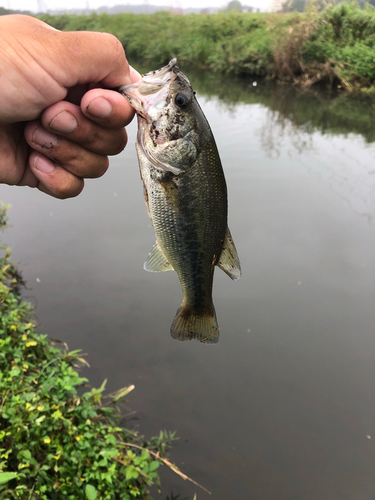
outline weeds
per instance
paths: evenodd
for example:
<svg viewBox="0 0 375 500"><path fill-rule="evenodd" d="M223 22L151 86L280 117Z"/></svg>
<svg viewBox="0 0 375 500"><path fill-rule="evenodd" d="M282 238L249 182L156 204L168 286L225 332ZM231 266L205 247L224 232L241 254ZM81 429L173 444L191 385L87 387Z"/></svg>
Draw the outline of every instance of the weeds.
<svg viewBox="0 0 375 500"><path fill-rule="evenodd" d="M163 432L147 442L134 432L120 426L121 416L119 404L133 387L127 387L104 397L105 381L99 389L93 388L80 396L76 390L87 384L87 379L80 377L76 368L85 363L78 351L68 351L62 344L58 345L35 331L31 306L21 299L20 290L24 284L22 278L11 261L9 250L2 246L0 260L0 497L7 500L50 500L65 499L112 500L149 499L148 487L152 484L159 485L158 467L166 463L165 455L175 437L173 433ZM4 226L6 217L4 207L0 211L0 225Z"/></svg>
<svg viewBox="0 0 375 500"><path fill-rule="evenodd" d="M93 30L110 32L119 38L124 45L128 57L133 64L139 62L151 69L159 67L166 63L173 57L177 57L180 64L232 75L248 75L290 82L305 87L321 83L351 91L360 89L373 90L375 82L375 9L369 5L363 10L354 4L342 3L322 10L317 2L311 2L307 12L298 14L222 13L214 15L176 15L163 11L150 15L138 15L126 13L117 15L63 16L45 15L41 18L58 29L71 30Z"/></svg>

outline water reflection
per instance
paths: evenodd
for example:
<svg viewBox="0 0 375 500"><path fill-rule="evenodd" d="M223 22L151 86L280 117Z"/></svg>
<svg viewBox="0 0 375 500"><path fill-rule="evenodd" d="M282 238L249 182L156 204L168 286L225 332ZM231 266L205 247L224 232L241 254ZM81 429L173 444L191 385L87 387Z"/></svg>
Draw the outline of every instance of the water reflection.
<svg viewBox="0 0 375 500"><path fill-rule="evenodd" d="M282 86L259 81L255 87L252 81L234 77L229 79L220 75L208 74L194 70L186 70L195 89L198 93L210 98L214 97L219 99L220 104L226 106L229 110L239 104L261 104L277 114L280 120L288 120L304 133L311 133L319 130L322 134L345 135L353 133L361 135L367 144L375 141L375 99L368 96L350 96L317 89L300 90L289 86Z"/></svg>
<svg viewBox="0 0 375 500"><path fill-rule="evenodd" d="M177 430L181 438L171 457L183 472L212 491L214 500L242 499L277 500L370 500L375 498L374 398L375 307L375 233L373 229L375 180L372 107L359 100L357 106L339 96L301 92L291 89L217 78L189 73L205 113L213 129L225 169L229 195L229 223L241 259L243 278L234 285L221 271L215 274L214 299L222 331L220 343L213 348L196 343L175 343L169 336L170 319L180 303L181 292L176 273L162 273L156 277L143 271L143 263L155 239L145 208L134 146L136 126L129 127L129 145L121 155L112 159L110 168L102 179L88 181L83 193L75 199L62 202L25 188L1 187L1 199L12 204L7 242L13 249L13 260L20 262L44 332L66 341L71 349L83 349L92 368L84 373L96 387L107 377L110 391L134 382L136 386L128 405L138 411L140 431L150 437L162 429ZM184 498L212 498L167 471L163 475L164 498L170 490Z"/></svg>
<svg viewBox="0 0 375 500"><path fill-rule="evenodd" d="M247 109L249 118L255 105L260 105L265 108L257 130L260 135L260 142L265 155L271 159L276 160L286 153L290 159L297 154L302 165L311 175L319 176L329 183L331 189L347 203L356 214L365 218L369 223L373 222L375 210L375 146L371 143L375 142L375 100L369 97L349 96L316 89L303 91L292 87L279 86L265 82L259 82L254 86L253 81L236 78L230 79L213 74L207 75L193 70L188 73L192 83L198 94L209 100L213 100L218 107L222 107L234 118L239 110L243 115Z"/></svg>
<svg viewBox="0 0 375 500"><path fill-rule="evenodd" d="M261 141L265 154L271 158L276 159L280 156L285 141L285 137L288 136L292 148L300 154L313 150L313 139L311 134L306 129L307 127L297 125L291 120L283 115L278 111L268 109L266 113L266 121L261 130Z"/></svg>

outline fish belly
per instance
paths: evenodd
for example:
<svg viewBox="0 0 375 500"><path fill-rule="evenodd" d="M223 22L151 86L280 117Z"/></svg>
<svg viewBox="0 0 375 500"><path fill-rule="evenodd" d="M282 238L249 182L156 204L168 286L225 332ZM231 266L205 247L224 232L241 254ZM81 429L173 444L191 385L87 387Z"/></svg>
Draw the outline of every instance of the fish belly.
<svg viewBox="0 0 375 500"><path fill-rule="evenodd" d="M166 259L177 273L183 290L183 300L171 328L171 337L181 340L197 339L205 343L214 343L218 341L218 329L215 311L212 300L212 288L214 268L220 256L227 225L227 197L225 181L218 155L215 148L207 148L186 171L176 176L169 172L163 173L158 170L145 158L140 162L142 179L144 183L146 201L158 244Z"/></svg>

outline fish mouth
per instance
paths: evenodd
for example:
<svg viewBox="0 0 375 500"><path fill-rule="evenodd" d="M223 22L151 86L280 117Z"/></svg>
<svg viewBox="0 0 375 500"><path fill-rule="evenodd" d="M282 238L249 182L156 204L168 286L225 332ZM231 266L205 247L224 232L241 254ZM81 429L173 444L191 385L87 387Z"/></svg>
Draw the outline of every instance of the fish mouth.
<svg viewBox="0 0 375 500"><path fill-rule="evenodd" d="M166 98L168 94L169 84L176 78L176 74L180 71L176 65L178 61L174 58L165 66L158 70L152 71L142 76L142 80L131 84L121 86L117 90L128 100L130 104L142 118L147 119L147 113L150 107L162 108L166 103Z"/></svg>
<svg viewBox="0 0 375 500"><path fill-rule="evenodd" d="M152 71L142 76L141 80L135 83L122 86L117 89L128 101L135 110L138 118L138 141L143 152L146 157L154 167L160 171L166 172L168 171L175 175L181 174L181 169L162 161L158 156L171 142L163 143L162 133L156 141L158 152L150 150L147 140L146 125L149 121L149 112L150 108L163 109L167 104L170 91L170 86L180 72L177 66L177 61L174 57L166 66L158 70Z"/></svg>

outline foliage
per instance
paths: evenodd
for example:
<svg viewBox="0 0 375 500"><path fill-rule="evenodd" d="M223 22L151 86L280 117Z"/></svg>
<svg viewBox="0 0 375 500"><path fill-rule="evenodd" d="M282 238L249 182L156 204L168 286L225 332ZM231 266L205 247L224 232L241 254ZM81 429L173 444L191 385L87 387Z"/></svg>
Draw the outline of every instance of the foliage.
<svg viewBox="0 0 375 500"><path fill-rule="evenodd" d="M227 5L225 9L223 10L226 12L232 12L230 11L238 12L242 12L242 6L240 1L238 0L231 0Z"/></svg>
<svg viewBox="0 0 375 500"><path fill-rule="evenodd" d="M37 333L31 320L32 308L20 297L20 288L24 284L22 278L9 258L9 251L2 247L3 255L0 260L0 498L28 500L81 499L124 500L149 498L148 485L160 483L157 470L162 463L161 458L173 439L173 434L162 432L148 443L135 433L120 426L121 416L118 405L130 389L126 388L104 397L105 381L99 389L94 388L79 395L77 389L87 383L87 379L80 377L75 368L83 363L78 351L69 352L62 346L58 346L45 336ZM4 209L0 218L4 220Z"/></svg>
<svg viewBox="0 0 375 500"><path fill-rule="evenodd" d="M4 229L8 224L7 211L8 210L10 206L8 205L4 205L0 203L0 229Z"/></svg>
<svg viewBox="0 0 375 500"><path fill-rule="evenodd" d="M41 18L58 29L71 30L93 30L111 32L120 39L131 62L137 61L151 70L167 63L172 57L177 57L180 65L191 66L231 75L246 75L293 82L304 87L320 82L350 91L362 88L373 91L375 82L375 9L367 3L363 10L353 3L340 3L322 10L323 1L313 0L305 13L271 14L224 12L214 15L189 15L183 16L160 11L152 15L138 15L126 13L110 16L106 14L83 16L66 15L62 16L45 15Z"/></svg>
<svg viewBox="0 0 375 500"><path fill-rule="evenodd" d="M202 68L211 68L220 72L240 74L259 74L266 75L273 64L271 46L272 36L267 30L266 14L244 14L236 12L222 13L215 15L193 15L181 16L161 11L151 15L120 14L113 16L104 15L78 16L69 16L69 23L57 16L43 16L42 19L55 27L61 27L63 23L66 30L94 29L110 32L119 38L124 46L129 60L141 59L144 64L160 67L176 56L180 64L193 65ZM153 43L148 43L151 38Z"/></svg>
<svg viewBox="0 0 375 500"><path fill-rule="evenodd" d="M285 0L283 4L283 11L286 12L294 12L292 11L303 12L311 8L312 7L317 10L323 10L330 6L339 4L345 2L347 3L348 0ZM365 8L366 4L375 5L375 0L365 1L367 0L356 0L354 3L361 8Z"/></svg>

